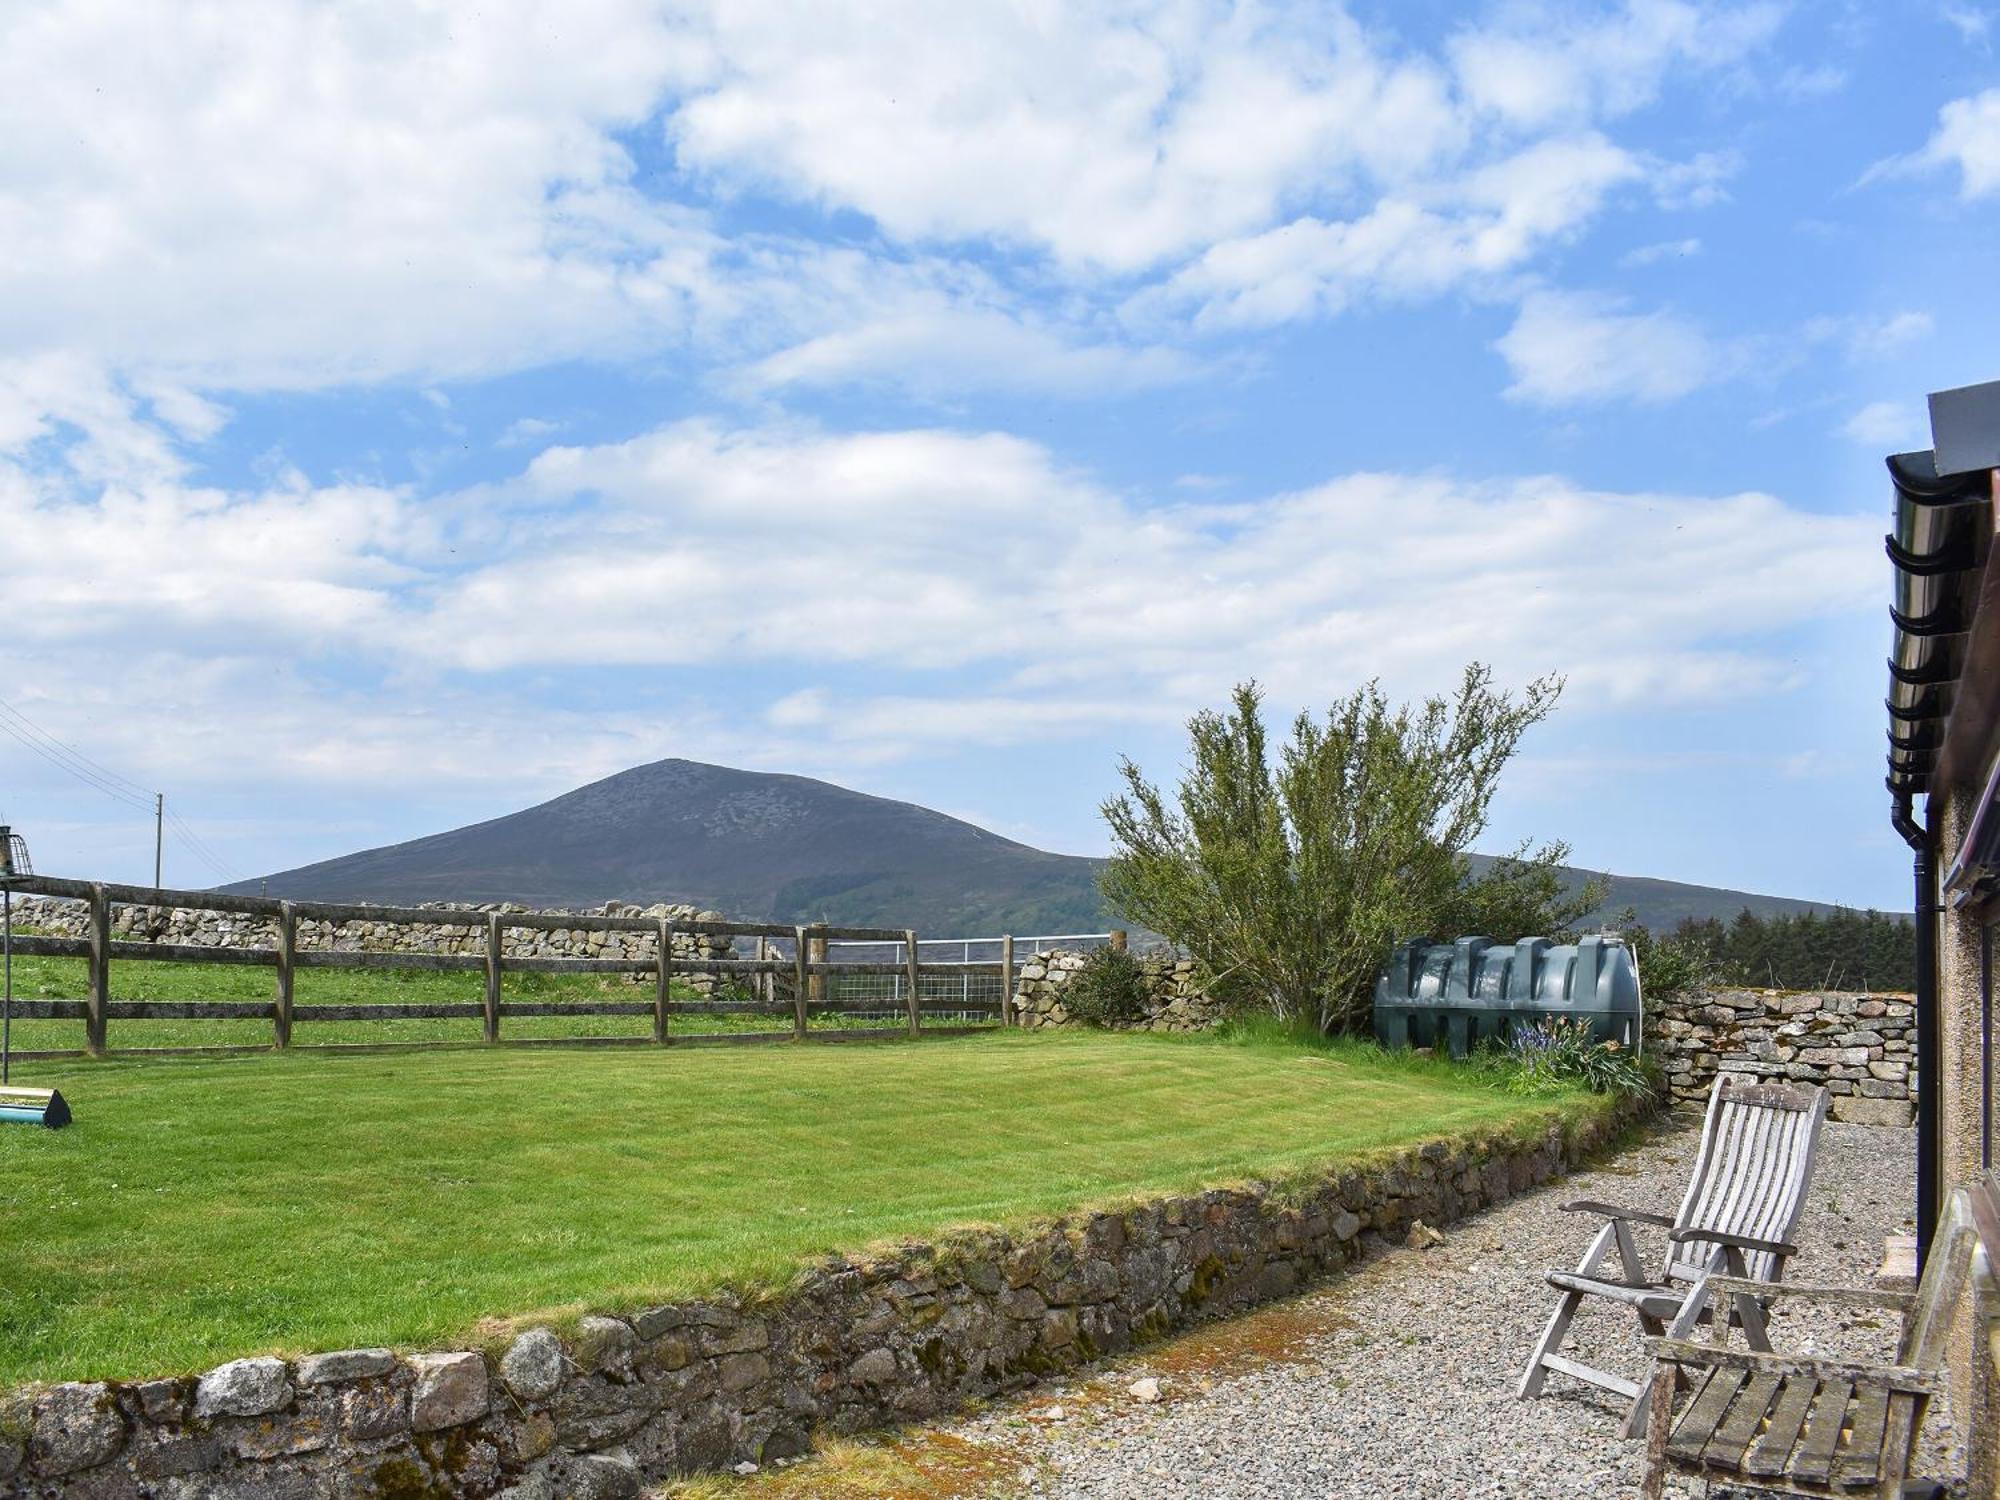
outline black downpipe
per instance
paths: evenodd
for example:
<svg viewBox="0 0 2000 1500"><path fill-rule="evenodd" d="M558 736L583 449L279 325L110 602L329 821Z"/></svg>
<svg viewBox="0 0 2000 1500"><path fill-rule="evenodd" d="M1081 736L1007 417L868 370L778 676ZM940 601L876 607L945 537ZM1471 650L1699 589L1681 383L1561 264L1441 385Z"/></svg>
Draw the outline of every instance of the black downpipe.
<svg viewBox="0 0 2000 1500"><path fill-rule="evenodd" d="M1936 869L1930 839L1912 817L1908 794L1898 797L1892 822L1913 852L1914 916L1916 927L1916 995L1918 1091L1917 1106L1918 1183L1916 1213L1916 1240L1919 1271L1927 1256L1941 1204L1942 1115L1940 1105L1940 1015L1938 989L1938 919L1941 911L1936 884Z"/></svg>

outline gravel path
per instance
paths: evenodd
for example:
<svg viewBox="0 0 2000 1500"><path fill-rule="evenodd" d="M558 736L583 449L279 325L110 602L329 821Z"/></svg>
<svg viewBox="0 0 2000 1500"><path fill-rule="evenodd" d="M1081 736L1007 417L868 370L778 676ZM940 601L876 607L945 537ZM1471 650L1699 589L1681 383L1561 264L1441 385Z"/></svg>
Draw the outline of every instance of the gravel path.
<svg viewBox="0 0 2000 1500"><path fill-rule="evenodd" d="M1444 1244L1424 1251L1387 1247L1328 1289L1173 1342L1085 1379L1039 1390L946 1430L950 1439L987 1446L1021 1465L996 1491L1066 1500L1231 1500L1397 1496L1601 1500L1636 1491L1641 1446L1615 1436L1621 1414L1616 1399L1554 1374L1541 1400L1517 1403L1511 1389L1552 1305L1541 1269L1575 1264L1597 1222L1559 1212L1557 1204L1579 1196L1671 1210L1683 1188L1698 1138L1692 1129L1663 1135L1606 1165L1451 1227ZM1791 1275L1800 1280L1865 1285L1887 1234L1909 1232L1914 1147L1911 1133L1829 1123ZM1579 1317L1568 1348L1636 1379L1642 1370L1631 1316L1608 1306ZM1884 1352L1881 1333L1783 1318L1774 1325L1779 1347ZM1160 1399L1145 1404L1128 1387L1149 1375L1160 1380ZM1651 1263L1662 1246L1657 1231L1642 1230L1642 1250Z"/></svg>

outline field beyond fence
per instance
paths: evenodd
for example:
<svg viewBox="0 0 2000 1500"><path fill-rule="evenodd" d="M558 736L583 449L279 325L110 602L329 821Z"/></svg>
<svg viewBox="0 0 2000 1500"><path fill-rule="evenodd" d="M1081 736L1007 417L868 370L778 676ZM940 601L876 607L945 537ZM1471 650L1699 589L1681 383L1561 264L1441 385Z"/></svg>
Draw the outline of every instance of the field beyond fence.
<svg viewBox="0 0 2000 1500"><path fill-rule="evenodd" d="M9 883L16 894L82 903L84 936L28 932L16 937L20 1058L37 1058L312 1048L409 1047L480 1041L501 1045L660 1045L956 1035L1013 1023L1014 939L927 941L905 929L739 922L678 916L489 910L299 901L22 876ZM155 914L177 910L251 919L266 935L249 945L130 940L113 915L121 907ZM558 933L591 956L527 952L537 934ZM452 932L451 942L420 944L418 930ZM971 957L975 941L993 956Z"/></svg>

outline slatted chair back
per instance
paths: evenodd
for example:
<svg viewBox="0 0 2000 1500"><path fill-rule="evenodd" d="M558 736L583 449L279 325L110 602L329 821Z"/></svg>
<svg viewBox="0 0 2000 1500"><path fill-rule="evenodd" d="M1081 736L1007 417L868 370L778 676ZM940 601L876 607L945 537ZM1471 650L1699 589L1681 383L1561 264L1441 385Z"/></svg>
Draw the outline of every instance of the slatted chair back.
<svg viewBox="0 0 2000 1500"><path fill-rule="evenodd" d="M1829 1102L1826 1090L1768 1083L1748 1083L1724 1074L1714 1086L1695 1169L1675 1222L1679 1231L1710 1229L1770 1242L1790 1242L1802 1212L1819 1135ZM1670 1280L1696 1281L1710 1270L1714 1244L1694 1238L1671 1243L1665 1275ZM1782 1258L1768 1251L1747 1251L1744 1274L1751 1280L1774 1281L1782 1274Z"/></svg>
<svg viewBox="0 0 2000 1500"><path fill-rule="evenodd" d="M1896 1364L1927 1369L1943 1364L1946 1327L1971 1275L1974 1249L1984 1248L1990 1264L2000 1251L2000 1170L1990 1170L1956 1190L1927 1254L1913 1307L1904 1323L1897 1349Z"/></svg>

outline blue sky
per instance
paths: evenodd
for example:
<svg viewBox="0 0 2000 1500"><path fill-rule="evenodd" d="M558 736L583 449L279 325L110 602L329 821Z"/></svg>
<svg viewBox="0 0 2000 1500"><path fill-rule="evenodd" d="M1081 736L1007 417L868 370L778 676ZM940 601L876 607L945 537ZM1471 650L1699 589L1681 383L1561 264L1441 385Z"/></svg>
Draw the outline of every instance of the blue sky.
<svg viewBox="0 0 2000 1500"><path fill-rule="evenodd" d="M115 4L24 7L0 15L0 534L6 537L0 700L142 789L160 787L207 853L169 845L170 882L253 874L494 815L666 754L807 774L941 808L1049 848L1096 853L1118 755L1173 775L1187 715L1256 676L1280 713L1323 704L1374 676L1396 697L1441 689L1475 656L1510 682L1565 672L1563 709L1529 740L1483 845L1561 837L1586 865L1863 904L1899 905L1907 879L1881 790L1887 452L1928 444L1923 393L2000 375L1991 245L2000 226L2000 11L1971 4L1007 5L564 4L361 8L263 1L136 14ZM0 803L50 870L125 879L150 873L150 822L0 737Z"/></svg>

